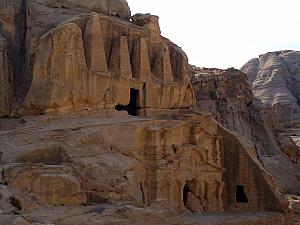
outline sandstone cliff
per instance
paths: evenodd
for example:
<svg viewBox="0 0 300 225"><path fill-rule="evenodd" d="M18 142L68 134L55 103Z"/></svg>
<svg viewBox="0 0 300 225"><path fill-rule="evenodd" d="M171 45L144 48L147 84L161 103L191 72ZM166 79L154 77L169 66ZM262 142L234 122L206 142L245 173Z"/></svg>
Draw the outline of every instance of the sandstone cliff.
<svg viewBox="0 0 300 225"><path fill-rule="evenodd" d="M237 70L231 69L223 70L191 67L192 76L192 80L197 100L197 106L202 110L210 113L221 123L226 127L234 132L238 136L240 136L256 149L257 157L263 165L272 175L275 181L280 187L283 193L291 195L299 195L300 186L300 182L298 174L300 174L299 161L299 149L291 140L288 134L289 132L274 114L274 109L262 104L252 92L250 83L256 76L255 71L257 72L258 68L254 67L256 60L251 60L248 64L247 70L243 70L248 73L247 75ZM269 87L275 94L277 89L270 85ZM274 96L271 95L264 98L271 98ZM260 88L253 89L253 93ZM282 90L278 89L279 93Z"/></svg>
<svg viewBox="0 0 300 225"><path fill-rule="evenodd" d="M103 211L110 213L104 221L116 221L116 214L124 223L128 223L128 219L136 219L135 211L143 208L153 215L160 213L168 216L174 208L178 212L190 212L197 213L218 212L237 209L242 210L282 212L286 210L285 202L270 176L255 157L255 150L221 126L209 116L200 115L191 110L172 110L158 116L144 117L102 117L98 115L82 115L58 117L43 116L9 120L5 119L1 120L0 149L3 154L3 164L1 176L2 183L0 193L8 200L1 205L4 215L10 215L16 207L24 217L38 221L49 220L56 224L79 224L73 215L63 218L54 215L58 205L65 205L82 215L81 219L85 219L86 210L97 210L95 204L101 207L98 215L91 215L95 221L103 220ZM262 225L272 221L276 224L286 224L286 218L281 214L274 214L274 218L268 218L267 214L261 214ZM193 222L186 222L191 219L184 219L175 213L176 223L203 224L207 217L201 217ZM247 199L236 199L236 185L243 187L240 194ZM120 208L129 207L129 218L119 212ZM160 218L158 222L150 222L150 224L173 224L172 220L167 222ZM255 224L255 219L245 218L243 222ZM90 205L88 208L75 208L79 205ZM48 216L41 217L46 211ZM94 224L86 221L82 224ZM241 224L233 221L229 224ZM65 223L58 223L61 219ZM218 224L222 220L215 220ZM225 219L220 213L221 219Z"/></svg>
<svg viewBox="0 0 300 225"><path fill-rule="evenodd" d="M161 36L158 17L148 14L137 14L132 16L125 0L65 0L0 0L0 116L0 164L0 224L49 224L89 225L96 224L146 224L183 224L240 225L259 224L290 225L292 221L289 203L282 185L261 159L256 146L249 142L253 134L248 121L251 115L248 111L241 116L252 102L251 90L246 84L246 76L235 70L219 71L197 77L194 81L199 106L203 108L202 100L207 101L215 116L224 126L216 121L213 116L202 112L195 106L196 100L189 73L188 58L181 49L169 40ZM285 171L293 171L290 166Z"/></svg>
<svg viewBox="0 0 300 225"><path fill-rule="evenodd" d="M299 121L299 104L298 106L299 98L299 80L298 76L300 69L300 52L292 51L281 51L279 52L271 52L260 56L260 59L253 59L246 63L241 69L245 73L249 74L249 82L251 83L254 95L261 103L263 108L273 108L280 123L293 124ZM286 116L288 112L288 116Z"/></svg>
<svg viewBox="0 0 300 225"><path fill-rule="evenodd" d="M113 109L117 105L125 107L130 104L130 93L133 89L138 99L137 108L185 108L194 104L188 69L187 57L181 49L168 40L161 36L157 17L149 14L144 15L136 14L130 23L130 9L125 1L42 1L12 1L7 2L3 0L2 5L3 12L0 17L2 40L2 53L9 55L1 60L3 83L7 84L1 87L1 101L10 106L5 108L11 112L21 114L31 114L42 113L46 111L60 111L87 108ZM8 65L13 64L14 61L17 65L10 71ZM8 82L13 82L13 91L9 88ZM14 97L9 95L10 91L14 92ZM2 110L4 115L9 113ZM8 80L11 75L12 79Z"/></svg>
<svg viewBox="0 0 300 225"><path fill-rule="evenodd" d="M211 112L215 118L227 128L238 133L251 138L250 115L248 106L250 106L252 102L252 92L251 88L247 83L247 76L239 71L234 69L223 70L217 69L198 68L194 67L192 73L192 81L197 100L197 105L201 110Z"/></svg>
<svg viewBox="0 0 300 225"><path fill-rule="evenodd" d="M300 152L298 144L298 126L300 117L299 110L299 89L300 57L300 53L296 51L281 51L277 52L271 52L260 56L260 59L252 59L243 66L241 70L249 75L249 82L252 86L254 96L258 100L257 105L261 110L263 119L268 127L273 131L277 141L282 150L296 163L300 163Z"/></svg>

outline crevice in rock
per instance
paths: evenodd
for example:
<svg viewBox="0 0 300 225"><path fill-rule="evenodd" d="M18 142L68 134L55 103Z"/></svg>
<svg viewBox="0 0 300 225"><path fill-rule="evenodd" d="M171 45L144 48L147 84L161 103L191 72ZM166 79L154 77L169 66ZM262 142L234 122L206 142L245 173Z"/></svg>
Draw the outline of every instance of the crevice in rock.
<svg viewBox="0 0 300 225"><path fill-rule="evenodd" d="M17 31L16 44L18 45L15 49L13 60L14 64L13 69L14 79L14 92L16 100L17 105L22 103L23 100L26 94L30 87L31 79L32 78L27 77L26 70L26 47L27 25L27 20L28 22L27 13L27 0L22 0L21 11L15 18L15 26Z"/></svg>
<svg viewBox="0 0 300 225"><path fill-rule="evenodd" d="M189 189L187 184L185 184L183 190L183 202L185 207L187 208L188 196L189 191L190 193L190 189Z"/></svg>
<svg viewBox="0 0 300 225"><path fill-rule="evenodd" d="M147 203L146 202L144 190L143 185L144 184L140 183L140 192L141 190L143 204Z"/></svg>
<svg viewBox="0 0 300 225"><path fill-rule="evenodd" d="M22 207L19 199L18 199L13 196L11 198L10 196L10 201L11 205L12 205L19 210L22 210Z"/></svg>

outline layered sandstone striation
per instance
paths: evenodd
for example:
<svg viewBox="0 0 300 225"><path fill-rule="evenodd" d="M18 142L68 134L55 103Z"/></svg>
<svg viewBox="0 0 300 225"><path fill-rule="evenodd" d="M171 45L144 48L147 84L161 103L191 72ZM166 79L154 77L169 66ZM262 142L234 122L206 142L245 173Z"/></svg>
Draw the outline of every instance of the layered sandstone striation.
<svg viewBox="0 0 300 225"><path fill-rule="evenodd" d="M194 98L189 76L187 58L184 52L174 44L161 36L157 17L149 14L138 14L133 16L132 22L129 21L130 11L125 1L36 1L23 1L20 7L18 0L6 4L3 0L3 10L11 10L11 15L4 15L10 17L20 17L20 22L6 21L6 17L0 20L2 24L8 23L1 32L10 48L8 50L8 57L3 57L2 79L12 76L14 83L14 98L8 96L8 85L3 85L3 102L11 106L10 112L21 114L35 114L50 111L60 111L87 108L112 109L117 105L126 106L130 104L130 93L133 89L138 98L137 107L141 108L177 108L188 107L194 104ZM10 73L7 66L18 60L23 62ZM6 55L5 44L4 43L1 52Z"/></svg>
<svg viewBox="0 0 300 225"><path fill-rule="evenodd" d="M293 124L299 120L299 107L298 103L299 99L299 84L298 77L300 65L299 66L300 57L300 53L295 51L282 51L278 52L272 52L261 55L259 59L253 59L246 63L241 69L243 71L249 75L249 81L252 85L253 93L257 99L261 102L262 106L266 108L273 108L280 123ZM289 116L284 116L289 112Z"/></svg>
<svg viewBox="0 0 300 225"><path fill-rule="evenodd" d="M146 220L151 224L222 224L226 225L249 224L265 224L287 225L292 223L288 200L280 182L260 157L256 145L250 142L253 135L248 108L253 99L245 74L232 69L224 71L199 70L191 83L188 59L182 49L161 35L158 17L150 14L137 14L132 16L126 0L65 0L0 0L0 117L0 211L0 224L81 224L144 224ZM202 112L198 109L212 111L213 115ZM293 171L290 166L285 171Z"/></svg>
<svg viewBox="0 0 300 225"><path fill-rule="evenodd" d="M0 149L3 154L2 187L10 191L7 194L10 204L2 210L9 215L14 205L24 216L29 214L37 218L36 210L47 210L43 208L64 205L75 207L79 205L98 205L108 210L117 203L126 205L134 211L144 208L151 211L153 215L161 210L167 215L169 211L201 213L235 210L267 211L282 212L286 210L286 204L267 172L255 158L255 151L252 147L240 140L207 115L200 115L190 110L172 111L165 115L146 117L103 117L96 115L84 115L57 117L42 116L27 120L23 124L21 119L10 120L10 126L2 129L0 136L1 144ZM236 199L236 185L243 187L243 195L247 196L247 201ZM279 224L285 224L286 219L278 214ZM202 224L206 217L199 217L197 224ZM49 215L48 220L54 222L58 219ZM7 119L3 119L0 126L4 127L3 123L7 123ZM83 207L80 211L83 215L85 210Z"/></svg>
<svg viewBox="0 0 300 225"><path fill-rule="evenodd" d="M291 195L289 198L290 206L295 213L299 215L299 185L300 181L299 177L300 171L299 163L300 158L299 139L299 86L299 71L300 55L298 51L284 50L286 51L270 52L262 55L258 58L252 59L243 66L241 70L248 74L249 82L252 87L254 96L257 99L254 106L260 110L260 120L270 141L263 141L258 137L263 133L259 132L254 136L257 142L264 143L265 147L266 151L260 151L261 158L265 166L281 184L285 192ZM263 129L256 129L257 132ZM298 223L300 221L298 216Z"/></svg>
<svg viewBox="0 0 300 225"><path fill-rule="evenodd" d="M251 88L247 83L247 76L239 71L234 69L228 69L226 70L192 67L192 82L197 100L197 105L201 110L211 112L215 118L227 128L231 130L251 138L250 115L248 107L251 105L252 99L252 92Z"/></svg>
<svg viewBox="0 0 300 225"><path fill-rule="evenodd" d="M295 163L299 163L300 157L300 151L298 145L297 147L299 121L300 117L299 110L299 87L300 59L300 53L296 51L290 51L286 51L272 52L261 55L258 59L253 59L246 63L242 68L245 73L249 74L249 81L252 86L254 96L258 101L257 106L261 108L263 120L275 133L276 139L281 148Z"/></svg>
<svg viewBox="0 0 300 225"><path fill-rule="evenodd" d="M265 106L263 106L256 96L252 94L250 82L254 76L252 72L258 69L250 66L247 71L248 78L243 72L232 69L223 70L192 67L192 81L197 99L197 106L204 111L211 113L219 122L232 131L238 136L242 137L245 141L255 148L257 158L270 173L281 190L283 194L295 196L299 195L300 185L299 175L300 171L298 164L297 154L299 154L298 148L291 140L288 134L292 129L287 130L283 125L279 123L279 119L275 117L274 109L269 109ZM251 60L248 65L254 65L255 60ZM232 154L229 162L232 163ZM274 87L273 92L277 92ZM292 130L296 132L296 128Z"/></svg>

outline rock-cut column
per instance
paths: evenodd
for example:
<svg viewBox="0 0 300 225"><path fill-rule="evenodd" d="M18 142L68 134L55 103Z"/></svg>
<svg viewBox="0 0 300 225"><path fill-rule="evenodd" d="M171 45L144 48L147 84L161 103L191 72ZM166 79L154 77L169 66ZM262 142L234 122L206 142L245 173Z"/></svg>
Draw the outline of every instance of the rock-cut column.
<svg viewBox="0 0 300 225"><path fill-rule="evenodd" d="M91 70L108 74L107 62L105 54L104 46L102 37L102 31L100 23L98 14L94 13L93 12L87 24L84 37L84 43L85 55L88 68Z"/></svg>
<svg viewBox="0 0 300 225"><path fill-rule="evenodd" d="M166 43L164 43L163 46L163 80L167 82L173 82L173 76L171 63L170 58L169 49Z"/></svg>
<svg viewBox="0 0 300 225"><path fill-rule="evenodd" d="M10 81L9 67L6 49L6 42L5 38L1 36L1 33L0 36L0 116L6 115L9 114L10 110L10 106L9 102L10 94L9 95L10 89Z"/></svg>
<svg viewBox="0 0 300 225"><path fill-rule="evenodd" d="M110 70L113 71L114 76L118 78L123 77L121 78L130 79L132 78L132 72L131 68L129 52L128 45L128 40L126 36L121 36L120 38L115 40L113 44L113 48L112 53L110 60Z"/></svg>
<svg viewBox="0 0 300 225"><path fill-rule="evenodd" d="M139 58L140 62L140 72L139 70L140 76L140 80L146 82L152 81L151 80L151 71L149 62L148 47L147 42L145 38L140 38L140 53Z"/></svg>
<svg viewBox="0 0 300 225"><path fill-rule="evenodd" d="M153 71L157 78L161 79L163 83L173 82L173 75L170 57L168 44L164 43L162 43L157 45L156 56Z"/></svg>
<svg viewBox="0 0 300 225"><path fill-rule="evenodd" d="M109 65L109 68L112 73L114 82L113 83L113 95L117 97L116 98L115 102L116 102L121 105L128 105L130 100L130 81L132 78L132 71L131 67L130 60L128 45L128 40L126 36L121 36L121 37L114 40L112 52Z"/></svg>
<svg viewBox="0 0 300 225"><path fill-rule="evenodd" d="M148 46L147 42L145 38L140 38L139 65L140 80L144 82L145 82L144 90L143 95L143 107L148 108L154 107L156 106L155 102L157 102L157 98L155 94L155 90L153 82L152 83L151 70L149 60L149 55Z"/></svg>

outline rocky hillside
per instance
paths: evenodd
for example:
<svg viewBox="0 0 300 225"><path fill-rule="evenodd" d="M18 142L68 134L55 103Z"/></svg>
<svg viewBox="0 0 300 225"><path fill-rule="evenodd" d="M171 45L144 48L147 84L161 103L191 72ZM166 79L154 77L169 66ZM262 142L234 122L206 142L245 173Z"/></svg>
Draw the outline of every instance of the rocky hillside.
<svg viewBox="0 0 300 225"><path fill-rule="evenodd" d="M253 67L255 60L251 60L248 64L247 70L243 70L249 74L246 74L234 69L230 69L224 70L192 67L192 80L197 100L197 106L202 110L210 113L224 126L233 131L237 135L242 135L249 143L255 147L258 158L264 166L272 175L275 180L286 194L295 195L299 195L300 185L300 177L297 175L300 174L299 159L299 149L290 137L291 127L297 124L284 123L274 114L278 107L273 108L266 104L262 104L260 97L255 95L256 91L260 92L258 87L254 88L252 93L252 87L250 83L254 79L253 71L259 71ZM276 93L276 89L271 85L267 88L273 89L268 93ZM265 99L274 97L270 94L270 96L264 96ZM275 67L273 72L268 73L275 74L277 70ZM282 89L278 88L279 94ZM294 105L294 101L292 101L291 105Z"/></svg>
<svg viewBox="0 0 300 225"><path fill-rule="evenodd" d="M197 106L202 110L211 112L215 118L227 128L231 130L251 138L250 115L248 106L250 106L253 98L251 88L247 83L247 76L239 71L234 69L223 70L219 69L198 68L194 67L192 78L193 76L192 82L197 100Z"/></svg>
<svg viewBox="0 0 300 225"><path fill-rule="evenodd" d="M262 55L258 58L252 59L243 66L240 70L249 75L249 82L252 86L253 93L257 100L261 103L261 107L266 108L273 108L274 119L277 119L279 123L285 126L293 125L299 122L300 117L299 113L300 89L300 80L299 76L300 72L300 52L294 51L280 51L278 52L272 52Z"/></svg>
<svg viewBox="0 0 300 225"><path fill-rule="evenodd" d="M300 52L294 51L281 51L277 52L272 52L262 55L258 58L252 59L241 68L241 70L249 75L249 82L252 87L253 93L257 101L258 107L261 108L262 116L268 125L274 132L279 145L294 162L300 162L300 151L296 145L300 146L299 143L299 126L300 116L299 112L300 88L299 84L300 66Z"/></svg>
<svg viewBox="0 0 300 225"><path fill-rule="evenodd" d="M253 113L255 99L247 82L246 75L236 70L198 70L191 83L188 59L182 49L161 35L158 17L150 14L137 14L132 16L128 4L123 0L0 0L0 225L35 225L154 224L217 225L288 225L293 224L297 194L300 189L296 166L281 150L260 113ZM204 109L213 112L205 114Z"/></svg>
<svg viewBox="0 0 300 225"><path fill-rule="evenodd" d="M125 107L130 101L130 89L134 88L141 101L139 105L140 108L178 108L192 106L194 100L189 78L187 57L181 49L170 41L160 35L160 30L157 16L138 14L131 17L130 10L126 1L76 1L41 0L24 1L19 0L9 1L1 0L0 22L1 52L0 69L1 73L0 102L0 115L16 115L37 114L51 111L53 112L78 110L85 108L113 109L117 103L120 108ZM143 86L146 81L147 85Z"/></svg>
<svg viewBox="0 0 300 225"><path fill-rule="evenodd" d="M300 136L299 121L300 117L299 112L299 95L300 89L299 85L300 75L300 51L285 50L285 51L270 52L262 55L247 62L241 69L241 70L247 74L249 83L252 87L253 93L256 99L256 107L260 109L261 118L274 140L278 147L276 151L273 146L270 158L277 162L277 167L274 171L280 174L284 170L289 171L298 179L293 182L294 187L299 183L300 165L300 146L299 142ZM286 156L291 160L289 161L280 154L280 151L285 153ZM299 214L299 202L294 207ZM295 192L290 189L290 193L297 193L299 196L299 191Z"/></svg>

